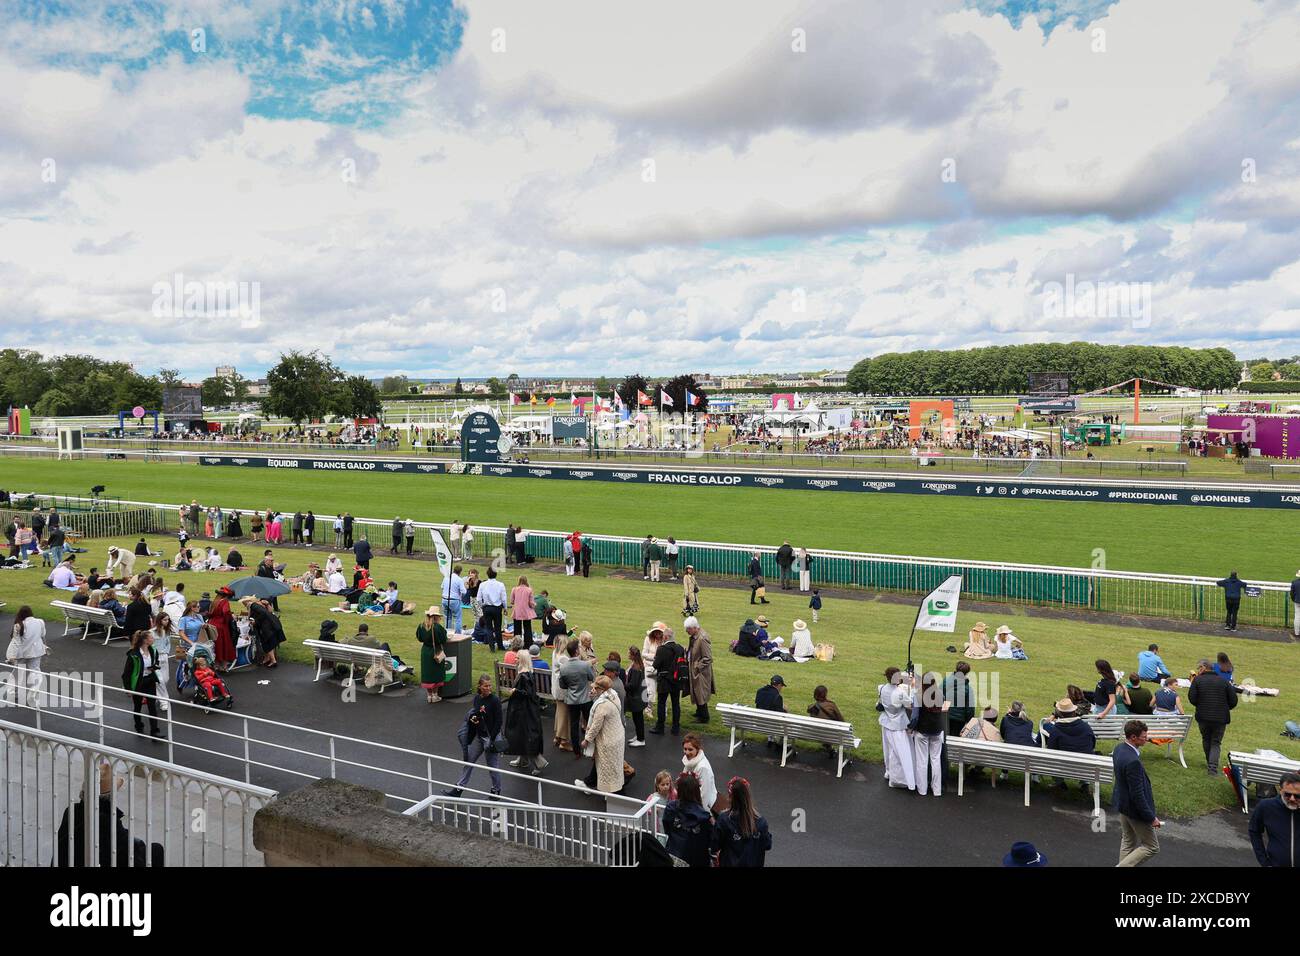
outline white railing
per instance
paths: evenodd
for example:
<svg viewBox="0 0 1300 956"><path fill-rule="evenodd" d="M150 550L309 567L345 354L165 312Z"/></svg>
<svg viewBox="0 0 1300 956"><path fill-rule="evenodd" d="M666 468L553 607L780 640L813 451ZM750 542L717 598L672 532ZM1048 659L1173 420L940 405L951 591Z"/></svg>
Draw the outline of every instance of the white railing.
<svg viewBox="0 0 1300 956"><path fill-rule="evenodd" d="M456 788L463 768L472 767L471 780L486 778L489 769L482 763L472 764L459 759L196 704L187 701L135 692L73 675L37 673L11 664L16 681L0 685L0 701L14 713L32 713L37 732L50 722L65 722L102 745L110 733L165 748L169 765L202 760L251 785L255 779L282 789L299 781L331 777L375 787L377 779L388 798L399 808L415 804L443 789ZM503 795L502 804L557 807L590 794L587 788L501 768L495 772L537 795L534 801ZM129 729L134 722L133 696L171 705L157 717L165 736L155 744L148 733ZM607 799L631 813L640 808L640 800L612 795ZM466 785L462 791L488 799L490 791ZM24 691L38 693L34 703Z"/></svg>
<svg viewBox="0 0 1300 956"><path fill-rule="evenodd" d="M261 866L263 859L252 843L253 815L276 797L275 791L116 749L0 719L0 736L4 749L0 826L3 837L0 859L4 866Z"/></svg>
<svg viewBox="0 0 1300 956"><path fill-rule="evenodd" d="M633 814L597 813L536 805L510 804L435 795L418 803L403 812L467 832L537 849L568 859L609 866L632 866L637 863L642 835L656 837L662 833L662 809L658 802L645 801Z"/></svg>

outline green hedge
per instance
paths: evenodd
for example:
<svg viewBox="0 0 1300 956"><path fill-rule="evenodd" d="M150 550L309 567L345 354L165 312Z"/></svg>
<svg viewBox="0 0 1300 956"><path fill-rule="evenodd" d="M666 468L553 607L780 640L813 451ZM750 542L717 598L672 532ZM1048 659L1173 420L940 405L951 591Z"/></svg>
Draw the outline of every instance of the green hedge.
<svg viewBox="0 0 1300 956"><path fill-rule="evenodd" d="M1300 381L1278 381L1265 383L1247 382L1241 383L1240 390L1254 394L1293 393L1300 393Z"/></svg>

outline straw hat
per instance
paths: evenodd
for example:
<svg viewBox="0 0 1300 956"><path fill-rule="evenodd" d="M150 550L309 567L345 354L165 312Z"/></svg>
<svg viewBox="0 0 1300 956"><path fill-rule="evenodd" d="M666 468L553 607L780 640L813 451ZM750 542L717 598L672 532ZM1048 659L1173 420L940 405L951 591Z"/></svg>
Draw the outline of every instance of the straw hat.
<svg viewBox="0 0 1300 956"><path fill-rule="evenodd" d="M441 617L443 616L441 608L436 605L432 605L426 610L425 615L427 617Z"/></svg>
<svg viewBox="0 0 1300 956"><path fill-rule="evenodd" d="M796 630L802 630L807 628L806 622L801 619L797 619L793 621L793 628Z"/></svg>
<svg viewBox="0 0 1300 956"><path fill-rule="evenodd" d="M1001 636L1005 634L1011 634L1012 630L1006 625L998 626L996 633L997 636Z"/></svg>
<svg viewBox="0 0 1300 956"><path fill-rule="evenodd" d="M760 626L765 628L771 623L766 615L759 615L756 619L756 623Z"/></svg>
<svg viewBox="0 0 1300 956"><path fill-rule="evenodd" d="M1077 712L1077 708L1073 701L1067 697L1057 701L1055 707L1058 712L1064 714L1068 714Z"/></svg>
<svg viewBox="0 0 1300 956"><path fill-rule="evenodd" d="M973 631L978 631L982 633L987 631L988 627L985 622L979 621L970 629Z"/></svg>

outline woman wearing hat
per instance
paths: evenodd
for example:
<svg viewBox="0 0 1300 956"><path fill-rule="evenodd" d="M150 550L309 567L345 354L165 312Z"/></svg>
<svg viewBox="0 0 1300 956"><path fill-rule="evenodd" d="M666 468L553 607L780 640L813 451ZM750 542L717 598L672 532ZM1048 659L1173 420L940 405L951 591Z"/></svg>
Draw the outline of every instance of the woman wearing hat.
<svg viewBox="0 0 1300 956"><path fill-rule="evenodd" d="M216 669L227 672L237 657L234 635L235 624L230 605L230 599L235 594L227 585L216 589L216 599L209 610L208 622L215 630L214 652Z"/></svg>
<svg viewBox="0 0 1300 956"><path fill-rule="evenodd" d="M995 650L994 657L998 659L1014 659L1012 642L1015 638L1009 626L1003 625L998 627L994 638Z"/></svg>
<svg viewBox="0 0 1300 956"><path fill-rule="evenodd" d="M663 642L667 626L663 621L656 621L646 633L641 652L645 667L646 696L647 702L646 710L652 712L657 703L657 681L656 672L653 666L654 657Z"/></svg>
<svg viewBox="0 0 1300 956"><path fill-rule="evenodd" d="M447 640L447 632L442 622L443 612L439 606L433 605L426 610L424 621L417 627L416 636L421 646L421 686L426 692L427 702L431 704L442 701L439 692L446 680L446 668L445 647Z"/></svg>
<svg viewBox="0 0 1300 956"><path fill-rule="evenodd" d="M963 653L966 658L974 660L981 660L990 658L993 654L987 636L987 623L980 621L969 631L968 640L964 646Z"/></svg>
<svg viewBox="0 0 1300 956"><path fill-rule="evenodd" d="M791 654L799 664L814 658L815 651L810 632L806 622L801 619L797 619L792 622L791 647Z"/></svg>
<svg viewBox="0 0 1300 956"><path fill-rule="evenodd" d="M699 609L698 600L698 585L692 565L686 565L682 578L684 601L683 616L690 616L696 615Z"/></svg>

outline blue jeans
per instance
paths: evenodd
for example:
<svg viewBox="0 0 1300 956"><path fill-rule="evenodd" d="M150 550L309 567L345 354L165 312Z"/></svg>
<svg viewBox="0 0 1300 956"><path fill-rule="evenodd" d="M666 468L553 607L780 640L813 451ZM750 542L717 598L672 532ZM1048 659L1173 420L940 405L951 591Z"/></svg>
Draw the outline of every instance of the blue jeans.
<svg viewBox="0 0 1300 956"><path fill-rule="evenodd" d="M65 554L65 548L60 544L59 546L55 546L50 549L52 561L56 567L59 564L63 561Z"/></svg>
<svg viewBox="0 0 1300 956"><path fill-rule="evenodd" d="M443 604L444 609L446 613L448 629L450 633L459 633L462 629L462 604L460 600L453 598L445 598Z"/></svg>
<svg viewBox="0 0 1300 956"><path fill-rule="evenodd" d="M470 764L476 763L480 756L484 756L489 772L493 790L499 792L501 788L501 776L497 771L500 761L500 755L487 748L488 741L482 737L476 737L471 740L463 758ZM468 784L473 771L473 766L465 766L455 786L459 789L464 789Z"/></svg>

